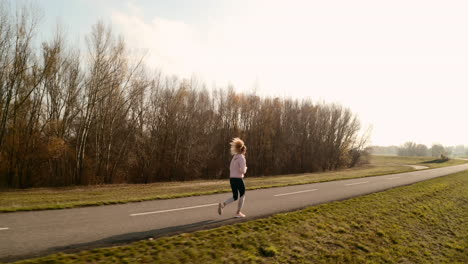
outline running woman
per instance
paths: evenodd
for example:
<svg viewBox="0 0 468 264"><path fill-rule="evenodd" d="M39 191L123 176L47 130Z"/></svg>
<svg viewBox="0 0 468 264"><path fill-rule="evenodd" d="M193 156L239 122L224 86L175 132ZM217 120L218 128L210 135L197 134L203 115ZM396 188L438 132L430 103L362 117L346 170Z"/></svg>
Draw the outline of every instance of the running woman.
<svg viewBox="0 0 468 264"><path fill-rule="evenodd" d="M234 196L221 203L219 203L218 210L219 215L223 214L223 210L226 205L238 200L238 209L235 217L246 217L241 211L243 206L245 198L245 187L243 179L247 169L245 155L247 148L244 143L240 138L235 138L230 143L231 147L230 149L233 156L230 165L230 183L233 195Z"/></svg>

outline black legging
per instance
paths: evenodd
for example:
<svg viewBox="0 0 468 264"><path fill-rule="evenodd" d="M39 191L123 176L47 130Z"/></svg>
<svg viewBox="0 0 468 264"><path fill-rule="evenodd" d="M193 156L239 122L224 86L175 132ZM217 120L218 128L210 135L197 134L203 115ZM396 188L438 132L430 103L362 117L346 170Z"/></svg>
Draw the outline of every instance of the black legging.
<svg viewBox="0 0 468 264"><path fill-rule="evenodd" d="M237 201L240 193L240 197L244 196L245 192L245 187L244 182L242 178L230 178L230 183L233 195L233 199Z"/></svg>

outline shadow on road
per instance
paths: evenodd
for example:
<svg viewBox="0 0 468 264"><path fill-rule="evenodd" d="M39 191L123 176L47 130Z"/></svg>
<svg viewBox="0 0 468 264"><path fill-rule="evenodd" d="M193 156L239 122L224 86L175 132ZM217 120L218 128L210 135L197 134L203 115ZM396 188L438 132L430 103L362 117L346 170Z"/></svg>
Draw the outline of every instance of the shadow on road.
<svg viewBox="0 0 468 264"><path fill-rule="evenodd" d="M47 250L49 252L60 252L73 250L73 251L99 247L113 246L123 244L127 244L131 242L153 238L158 238L164 236L169 236L189 232L193 232L198 230L211 228L226 224L227 223L236 221L232 218L227 219L217 220L207 220L189 224L157 229L149 230L148 231L136 232L112 236L102 239L90 242L69 245L64 247L54 247Z"/></svg>
<svg viewBox="0 0 468 264"><path fill-rule="evenodd" d="M150 230L146 231L129 233L113 236L98 240L84 243L74 244L63 247L52 247L44 251L30 255L16 256L9 256L4 258L0 258L0 262L10 262L32 258L43 256L50 254L59 252L70 253L76 252L84 250L105 247L122 245L141 240L152 238L157 238L165 236L169 236L189 232L193 232L199 230L212 228L231 223L240 222L232 217L228 219L216 220L207 220L189 224L170 227Z"/></svg>

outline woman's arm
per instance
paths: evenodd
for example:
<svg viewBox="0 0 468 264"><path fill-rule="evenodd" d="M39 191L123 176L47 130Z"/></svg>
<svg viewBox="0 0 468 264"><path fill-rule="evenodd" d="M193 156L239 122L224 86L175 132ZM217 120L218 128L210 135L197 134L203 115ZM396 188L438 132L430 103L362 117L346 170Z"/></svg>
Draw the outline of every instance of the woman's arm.
<svg viewBox="0 0 468 264"><path fill-rule="evenodd" d="M246 160L244 155L240 155L239 164L240 171L243 175L244 174L247 172Z"/></svg>

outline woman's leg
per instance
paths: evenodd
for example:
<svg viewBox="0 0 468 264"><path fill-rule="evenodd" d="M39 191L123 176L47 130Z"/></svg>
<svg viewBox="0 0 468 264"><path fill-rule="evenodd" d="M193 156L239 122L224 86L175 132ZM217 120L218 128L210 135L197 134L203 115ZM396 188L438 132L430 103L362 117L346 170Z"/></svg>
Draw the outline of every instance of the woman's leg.
<svg viewBox="0 0 468 264"><path fill-rule="evenodd" d="M232 190L233 196L229 198L225 201L223 203L219 203L218 206L218 214L221 215L222 215L224 207L229 204L237 200L237 195L238 191L234 181L233 181L231 177L230 181L230 185Z"/></svg>
<svg viewBox="0 0 468 264"><path fill-rule="evenodd" d="M232 191L233 196L225 201L223 205L225 206L226 205L233 202L238 199L239 188L240 186L238 181L236 180L238 179L230 178L230 183Z"/></svg>
<svg viewBox="0 0 468 264"><path fill-rule="evenodd" d="M238 209L237 213L239 214L244 204L245 198L245 185L243 179L240 179L239 184L239 190L240 196L238 204Z"/></svg>

